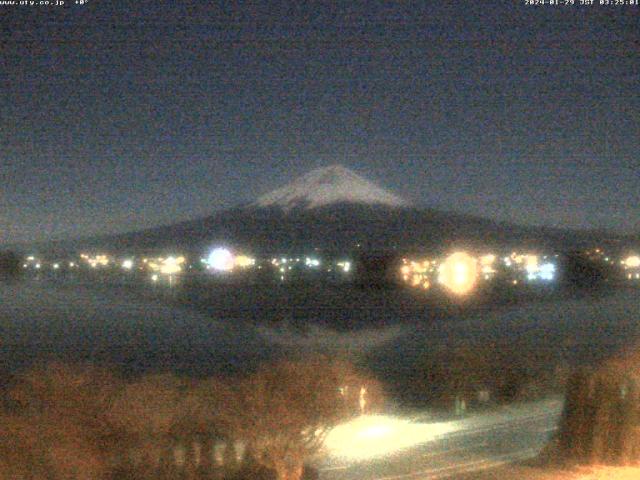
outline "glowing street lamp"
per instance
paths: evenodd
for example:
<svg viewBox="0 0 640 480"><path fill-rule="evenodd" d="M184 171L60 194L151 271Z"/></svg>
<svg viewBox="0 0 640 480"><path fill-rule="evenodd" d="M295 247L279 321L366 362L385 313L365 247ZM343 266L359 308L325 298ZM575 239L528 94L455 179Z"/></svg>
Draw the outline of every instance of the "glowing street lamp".
<svg viewBox="0 0 640 480"><path fill-rule="evenodd" d="M218 247L211 251L207 259L207 265L212 269L223 272L232 270L234 266L234 258L232 253L227 249L222 247Z"/></svg>
<svg viewBox="0 0 640 480"><path fill-rule="evenodd" d="M632 255L625 259L624 264L629 268L636 268L640 267L640 256L634 255Z"/></svg>
<svg viewBox="0 0 640 480"><path fill-rule="evenodd" d="M440 267L438 281L454 294L460 295L464 295L470 292L475 286L478 274L477 260L464 252L456 252L446 258Z"/></svg>

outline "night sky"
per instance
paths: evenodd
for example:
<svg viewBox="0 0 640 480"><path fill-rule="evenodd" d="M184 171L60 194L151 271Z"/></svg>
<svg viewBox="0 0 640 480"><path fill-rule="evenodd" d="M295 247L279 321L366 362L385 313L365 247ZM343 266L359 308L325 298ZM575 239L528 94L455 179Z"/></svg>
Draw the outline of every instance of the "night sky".
<svg viewBox="0 0 640 480"><path fill-rule="evenodd" d="M471 213L526 224L543 224L576 228L607 228L625 232L640 231L640 8L636 6L527 6L520 1L420 2L248 2L91 0L84 7L0 7L0 243L72 237L141 228L200 216L252 199L316 167L340 163L417 204Z"/></svg>

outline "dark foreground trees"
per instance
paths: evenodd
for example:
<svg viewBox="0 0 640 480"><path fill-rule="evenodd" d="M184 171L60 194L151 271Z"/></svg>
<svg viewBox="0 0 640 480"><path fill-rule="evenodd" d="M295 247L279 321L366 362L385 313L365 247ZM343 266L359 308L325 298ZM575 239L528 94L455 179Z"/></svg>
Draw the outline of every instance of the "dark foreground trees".
<svg viewBox="0 0 640 480"><path fill-rule="evenodd" d="M12 251L0 251L0 280L5 279L14 279L18 277L20 273L20 258L18 254Z"/></svg>
<svg viewBox="0 0 640 480"><path fill-rule="evenodd" d="M0 480L46 480L184 479L215 478L222 479L263 478L300 480L305 461L319 449L328 430L342 420L380 405L381 389L375 381L359 372L349 363L319 357L298 361L285 361L262 366L256 372L232 382L219 379L191 379L165 374L126 380L102 369L55 363L35 368L19 376L3 395L4 411L0 413Z"/></svg>
<svg viewBox="0 0 640 480"><path fill-rule="evenodd" d="M583 369L574 373L568 382L565 405L558 443L561 458L581 463L596 464L627 465L640 463L640 356L636 354L628 357L611 361L597 370Z"/></svg>
<svg viewBox="0 0 640 480"><path fill-rule="evenodd" d="M108 478L113 458L118 449L118 443L107 423L105 415L110 398L118 387L118 381L105 371L94 368L70 367L58 363L36 368L20 377L19 381L7 392L5 400L7 407L0 422L0 479L67 479L99 480Z"/></svg>
<svg viewBox="0 0 640 480"><path fill-rule="evenodd" d="M301 478L304 462L321 448L326 435L334 426L348 418L360 413L362 409L374 409L380 405L381 389L376 382L358 373L350 363L320 357L302 362L283 362L262 367L255 373L242 382L238 391L236 409L231 419L235 419L235 430L241 438L246 439L252 456L259 464L276 472L278 480L297 480Z"/></svg>
<svg viewBox="0 0 640 480"><path fill-rule="evenodd" d="M412 396L411 401L451 409L462 404L469 406L474 406L501 403L508 403L521 399L534 398L556 390L561 390L560 379L556 372L544 371L545 357L549 352L535 350L524 342L506 342L496 343L483 339L445 344L441 349L429 352L417 363L412 373L411 383L407 389Z"/></svg>

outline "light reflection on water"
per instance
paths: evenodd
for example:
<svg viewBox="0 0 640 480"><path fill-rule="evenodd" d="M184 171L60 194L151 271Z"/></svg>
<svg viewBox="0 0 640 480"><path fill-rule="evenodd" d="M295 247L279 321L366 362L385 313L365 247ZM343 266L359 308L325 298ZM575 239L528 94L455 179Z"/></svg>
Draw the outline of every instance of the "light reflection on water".
<svg viewBox="0 0 640 480"><path fill-rule="evenodd" d="M155 286L174 288L183 284L183 279L178 275L153 274L148 277L144 282L149 283Z"/></svg>

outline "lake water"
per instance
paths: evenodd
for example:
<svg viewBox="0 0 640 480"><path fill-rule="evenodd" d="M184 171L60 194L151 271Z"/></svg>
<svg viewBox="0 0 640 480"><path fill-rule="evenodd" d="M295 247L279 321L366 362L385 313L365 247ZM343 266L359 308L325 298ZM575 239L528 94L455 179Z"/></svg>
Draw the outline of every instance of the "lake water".
<svg viewBox="0 0 640 480"><path fill-rule="evenodd" d="M411 370L424 354L460 342L526 342L531 348L538 349L550 362L585 363L605 358L626 345L636 345L640 332L640 291L634 290L620 291L600 298L558 299L469 311L459 315L433 314L427 305L412 303L410 298L387 292L354 290L343 286L331 293L337 299L321 301L307 290L257 291L255 298L248 289L234 296L233 288L214 289L206 293L210 298L208 306L192 308L182 300L177 304L168 297L160 299L153 295L118 287L72 282L57 285L53 282L29 280L18 284L0 286L0 364L5 372L51 358L112 364L126 371L137 372L167 370L197 375L243 371L266 359L315 352L349 356L366 364L381 376L399 377ZM335 319L354 319L357 329L331 329ZM304 325L305 314L310 320Z"/></svg>

